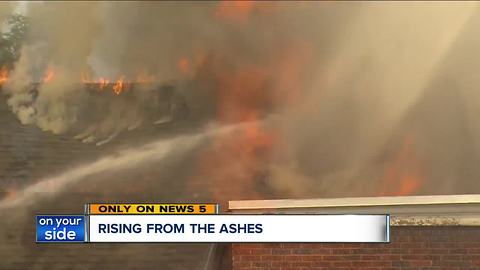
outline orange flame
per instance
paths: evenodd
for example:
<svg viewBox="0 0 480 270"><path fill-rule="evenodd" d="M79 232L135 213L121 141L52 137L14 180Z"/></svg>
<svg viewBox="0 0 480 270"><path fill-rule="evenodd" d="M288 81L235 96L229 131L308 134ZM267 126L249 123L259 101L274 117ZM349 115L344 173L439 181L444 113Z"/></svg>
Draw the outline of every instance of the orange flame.
<svg viewBox="0 0 480 270"><path fill-rule="evenodd" d="M121 78L117 80L113 87L113 91L116 95L120 95L123 90L124 90L125 82L123 77L121 77Z"/></svg>
<svg viewBox="0 0 480 270"><path fill-rule="evenodd" d="M388 162L385 170L383 191L382 189L381 195L386 196L384 195L402 196L411 195L419 192L421 187L423 186L424 178L424 174L422 169L420 166L420 161L417 154L414 149L414 137L410 134L405 138L399 151L391 162Z"/></svg>
<svg viewBox="0 0 480 270"><path fill-rule="evenodd" d="M184 56L180 57L177 63L177 67L181 74L187 76L193 76L198 69L200 67L204 65L206 61L206 53L201 51L197 51L190 56L191 57Z"/></svg>
<svg viewBox="0 0 480 270"><path fill-rule="evenodd" d="M51 82L53 80L54 76L54 74L53 69L49 68L48 69L43 79L43 82L46 83Z"/></svg>
<svg viewBox="0 0 480 270"><path fill-rule="evenodd" d="M259 180L265 176L265 164L276 141L276 137L272 131L268 131L262 126L260 122L248 122L245 127L233 133L222 135L214 140L213 144L202 153L198 166L195 171L195 177L190 184L192 190L205 190L205 179L209 179L211 185L215 187L212 195L218 199L229 199L240 196L248 196L248 198L260 198L261 195L257 186Z"/></svg>
<svg viewBox="0 0 480 270"><path fill-rule="evenodd" d="M8 70L6 66L3 66L0 70L0 86L7 82L8 78Z"/></svg>
<svg viewBox="0 0 480 270"><path fill-rule="evenodd" d="M188 58L186 57L181 57L179 61L178 62L178 67L182 74L186 75L190 74L190 62Z"/></svg>
<svg viewBox="0 0 480 270"><path fill-rule="evenodd" d="M216 18L241 24L245 24L248 20L255 7L255 1L250 1L247 0L243 1L224 1L220 2L215 11L214 15Z"/></svg>
<svg viewBox="0 0 480 270"><path fill-rule="evenodd" d="M16 189L10 188L12 189L5 190L5 194L3 198L5 200L11 200L18 196L18 191Z"/></svg>
<svg viewBox="0 0 480 270"><path fill-rule="evenodd" d="M103 78L102 77L97 80L94 80L90 79L90 76L84 73L83 75L82 73L82 77L81 81L84 83L95 83L99 85L100 86L100 90L102 90L111 82L107 79Z"/></svg>
<svg viewBox="0 0 480 270"><path fill-rule="evenodd" d="M107 79L103 78L99 78L98 82L100 86L100 90L104 90L104 88L111 82ZM115 89L114 90L115 92Z"/></svg>
<svg viewBox="0 0 480 270"><path fill-rule="evenodd" d="M306 71L311 63L312 55L311 47L308 42L297 39L290 43L274 48L268 55L252 63L247 59L233 63L219 55L211 55L199 65L200 69L196 72L198 80L205 83L217 98L217 111L219 120L223 122L246 122L245 127L239 131L218 136L208 148L201 155L191 183L192 190L198 185L204 185L204 179L210 179L216 188L212 190L217 199L247 199L260 198L259 185L268 173L268 164L273 148L281 146L281 141L274 128L267 128L262 121L262 116L279 106L289 106L295 104L305 81Z"/></svg>
<svg viewBox="0 0 480 270"><path fill-rule="evenodd" d="M83 73L80 80L84 83L95 84L100 88L96 88L101 91L111 87L112 91L117 95L120 95L123 91L128 90L133 82L142 83L149 83L154 82L154 76L149 75L144 72L140 72L136 77L136 81L130 81L126 79L124 75L121 76L117 79L112 79L104 77L100 77L97 79L91 79L88 74Z"/></svg>
<svg viewBox="0 0 480 270"><path fill-rule="evenodd" d="M208 63L205 67L208 71L206 81L215 81L218 100L218 105L217 109L219 120L225 122L247 122L242 129L232 133L221 135L214 140L211 146L202 153L193 178L191 184L193 189L198 184L202 183L202 179L209 179L215 187L213 195L218 199L231 198L239 194L251 196L257 196L256 180L263 175L264 163L267 158L274 143L275 137L272 131L267 131L260 122L261 110L269 106L269 97L267 89L268 74L264 68L253 65L248 65L232 69L222 63Z"/></svg>

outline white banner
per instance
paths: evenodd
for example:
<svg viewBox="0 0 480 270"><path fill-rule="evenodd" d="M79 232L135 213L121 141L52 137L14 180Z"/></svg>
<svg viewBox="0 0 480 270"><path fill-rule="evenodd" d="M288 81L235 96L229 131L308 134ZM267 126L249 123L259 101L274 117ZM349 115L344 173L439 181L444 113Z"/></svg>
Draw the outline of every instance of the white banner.
<svg viewBox="0 0 480 270"><path fill-rule="evenodd" d="M385 215L90 215L89 220L89 234L88 241L93 242L218 242L369 242L389 242L389 217Z"/></svg>

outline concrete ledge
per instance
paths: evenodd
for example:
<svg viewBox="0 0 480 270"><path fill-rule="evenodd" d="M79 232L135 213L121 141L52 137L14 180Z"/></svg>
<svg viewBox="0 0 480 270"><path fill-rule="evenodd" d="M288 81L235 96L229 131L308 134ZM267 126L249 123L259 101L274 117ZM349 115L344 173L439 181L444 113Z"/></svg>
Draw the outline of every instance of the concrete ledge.
<svg viewBox="0 0 480 270"><path fill-rule="evenodd" d="M338 198L326 199L306 199L294 200L290 199L282 200L263 200L229 201L229 211L233 213L246 214L259 214L263 213L286 214L391 214L391 226L480 226L480 195L441 195L437 196L403 196L381 197Z"/></svg>
<svg viewBox="0 0 480 270"><path fill-rule="evenodd" d="M390 219L390 225L393 226L480 226L480 215L473 215L463 216L459 215L457 216L453 215L441 216L397 216L393 215Z"/></svg>

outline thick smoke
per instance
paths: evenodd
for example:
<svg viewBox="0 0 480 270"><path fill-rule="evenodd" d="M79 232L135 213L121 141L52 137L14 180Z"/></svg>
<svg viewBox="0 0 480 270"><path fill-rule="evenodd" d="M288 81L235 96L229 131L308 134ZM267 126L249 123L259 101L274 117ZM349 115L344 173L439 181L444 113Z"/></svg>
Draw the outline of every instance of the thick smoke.
<svg viewBox="0 0 480 270"><path fill-rule="evenodd" d="M315 15L305 7L294 7L282 4L243 2L226 3L170 2L160 3L136 2L66 3L56 2L30 3L27 14L31 27L20 58L5 88L9 98L8 103L23 124L34 124L44 130L58 134L67 132L80 133L76 137L88 142L109 138L126 129L133 129L144 123L153 120L145 115L145 107L164 107L152 122L170 121L172 112L183 106L184 98L193 103L188 105L205 112L211 111L219 94L219 83L229 86L228 77L256 65L258 75L269 77L269 82L260 77L261 83L273 83L272 88L278 88L281 96L287 91L282 78L297 50L309 49L304 40L308 23L303 19L291 24L298 14L306 11L310 19ZM118 97L88 98L79 82L150 82L138 87L135 92ZM151 90L171 83L177 87L173 95ZM183 86L177 82L192 79L197 80L194 85ZM243 107L246 103L241 100L240 104L222 104L221 106ZM309 53L300 52L302 60L307 57ZM284 56L276 54L289 54L287 59L275 59ZM40 83L32 89L31 82ZM231 120L246 120L235 116ZM276 101L264 100L265 105ZM276 94L269 93L267 99ZM228 108L221 111L235 111ZM221 89L228 94L229 89ZM275 23L279 26L271 28Z"/></svg>
<svg viewBox="0 0 480 270"><path fill-rule="evenodd" d="M442 142L433 143L434 138L443 137L446 130L436 130L430 125L433 117L444 118L447 113L441 108L451 106L448 100L432 100L427 103L419 102L430 90L433 98L445 92L458 92L452 85L434 84L452 51L465 55L469 54L455 47L474 16L478 16L477 3L366 3L342 32L328 61L316 61L320 65L303 98L296 106L286 109L287 116L279 121L284 132L282 136L289 144L280 150L272 174L273 185L298 196L319 196L397 195L471 192L462 181L463 177L451 160L444 165L439 157L457 153L456 148L461 146L451 142L463 140L459 134ZM446 129L456 129L455 123L445 123ZM458 70L458 63L448 70Z"/></svg>
<svg viewBox="0 0 480 270"><path fill-rule="evenodd" d="M109 141L122 131L136 128L140 125L173 121L175 113L187 106L193 116L225 123L248 121L254 123L244 130L215 140L200 153L192 178L210 179L219 185L241 189L245 193L258 189L257 181L289 196L402 195L422 193L463 192L452 185L458 178L479 176L474 169L463 167L447 155L452 152L471 163L478 159L476 115L478 111L477 96L470 88L476 84L474 70L461 51L466 47L473 56L476 42L473 31L464 32L477 24L473 18L478 15L477 3L362 2L350 3L315 2L225 2L62 2L32 3L28 11L31 28L20 58L5 87L9 105L22 123L35 125L53 133L71 132L78 139L99 144ZM466 106L465 113L447 112L456 123L431 126L434 116L442 117L452 95L458 107ZM457 119L464 121L475 148L466 152L463 132L453 133L452 138L442 134L464 128ZM143 82L113 94L118 81ZM109 82L104 90L84 86L82 82ZM450 78L447 85L441 84L440 76ZM31 82L42 82L33 87Z"/></svg>
<svg viewBox="0 0 480 270"><path fill-rule="evenodd" d="M11 14L13 8L13 4L10 2L2 2L4 1L0 2L0 24L4 24L3 23L5 19L5 18Z"/></svg>
<svg viewBox="0 0 480 270"><path fill-rule="evenodd" d="M31 28L20 58L5 87L9 105L23 124L34 124L44 130L58 134L68 132L82 132L78 137L88 142L107 137L129 128L133 128L142 121L141 107L153 97L141 89L129 97L117 97L107 94L103 95L108 97L90 98L84 88L83 82L93 83L98 82L98 78L108 78L111 83L119 81L141 81L147 78L159 84L169 83L179 77L180 71L177 67L178 58L190 51L194 39L190 34L198 32L193 29L184 30L196 24L184 19L206 12L196 12L197 5L180 4L186 13L179 17L173 12L178 5L141 3L48 2L30 4L27 15ZM177 36L176 26L186 21Z"/></svg>
<svg viewBox="0 0 480 270"><path fill-rule="evenodd" d="M88 58L93 48L95 38L99 30L96 14L96 3L82 2L69 3L59 2L53 3L35 4L29 9L28 18L30 22L29 36L25 45L22 49L21 57L5 88L10 96L8 103L24 124L35 124L42 129L56 133L63 133L73 124L77 121L84 94L79 89L79 74L89 69ZM39 83L34 91L32 91L32 83Z"/></svg>
<svg viewBox="0 0 480 270"><path fill-rule="evenodd" d="M110 3L99 3L99 10L101 26L104 33L96 40L94 52L91 56L92 62L96 63L95 68L99 76L116 77L122 76L134 80L138 75L153 76L157 82L166 82L181 78L181 71L178 66L180 58L190 59L197 50L205 50L211 40L210 35L214 35L214 25L210 15L215 3L183 2L179 3L171 2L160 3L150 2L124 2Z"/></svg>

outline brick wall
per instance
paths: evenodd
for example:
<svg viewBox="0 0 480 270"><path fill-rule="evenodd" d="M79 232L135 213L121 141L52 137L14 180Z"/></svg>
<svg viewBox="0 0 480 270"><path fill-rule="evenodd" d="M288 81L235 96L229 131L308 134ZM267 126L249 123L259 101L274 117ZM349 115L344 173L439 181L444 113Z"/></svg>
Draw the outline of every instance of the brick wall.
<svg viewBox="0 0 480 270"><path fill-rule="evenodd" d="M340 270L355 269L375 270L380 269L387 270L411 270L415 269L430 270L444 269L455 270L480 270L480 227L452 226L410 226L408 227L392 227L391 234L391 243L387 244L273 244L232 244L232 260L233 270L258 270L262 269L279 270L294 269L298 270L311 269L336 269Z"/></svg>

